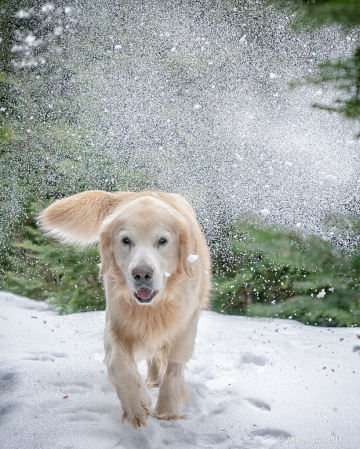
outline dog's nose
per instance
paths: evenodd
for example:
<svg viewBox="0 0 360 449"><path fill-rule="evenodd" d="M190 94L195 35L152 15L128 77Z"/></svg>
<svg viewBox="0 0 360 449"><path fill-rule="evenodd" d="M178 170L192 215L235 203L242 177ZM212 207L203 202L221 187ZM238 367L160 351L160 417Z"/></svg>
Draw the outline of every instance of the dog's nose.
<svg viewBox="0 0 360 449"><path fill-rule="evenodd" d="M150 266L144 265L139 265L132 270L132 275L134 279L138 282L143 281L147 282L150 281L153 275L153 270Z"/></svg>

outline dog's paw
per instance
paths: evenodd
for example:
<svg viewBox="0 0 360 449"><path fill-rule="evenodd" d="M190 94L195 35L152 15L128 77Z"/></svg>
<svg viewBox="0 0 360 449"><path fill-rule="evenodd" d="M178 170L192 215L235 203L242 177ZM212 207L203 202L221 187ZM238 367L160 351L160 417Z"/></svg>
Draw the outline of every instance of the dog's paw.
<svg viewBox="0 0 360 449"><path fill-rule="evenodd" d="M186 417L185 415L181 415L168 413L163 413L161 414L156 414L155 417L160 420L164 420L181 419L185 419Z"/></svg>
<svg viewBox="0 0 360 449"><path fill-rule="evenodd" d="M123 408L122 423L126 420L131 424L134 429L136 429L141 426L147 426L147 421L148 416L154 416L154 412L151 407L151 401L149 397L144 394L139 398L128 403L121 408Z"/></svg>
<svg viewBox="0 0 360 449"><path fill-rule="evenodd" d="M170 400L170 397L165 399L160 397L156 405L155 412L155 418L163 420L180 419L184 419L185 417L181 412L178 402Z"/></svg>

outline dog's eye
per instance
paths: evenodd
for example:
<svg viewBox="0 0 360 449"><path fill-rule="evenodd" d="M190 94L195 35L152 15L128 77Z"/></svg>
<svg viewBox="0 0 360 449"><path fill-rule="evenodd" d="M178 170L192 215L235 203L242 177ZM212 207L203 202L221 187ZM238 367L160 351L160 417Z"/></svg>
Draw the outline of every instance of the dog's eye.
<svg viewBox="0 0 360 449"><path fill-rule="evenodd" d="M163 238L160 238L158 242L160 244L158 245L163 245L167 243L167 239Z"/></svg>
<svg viewBox="0 0 360 449"><path fill-rule="evenodd" d="M131 243L130 239L128 237L124 237L122 240L123 244L128 245Z"/></svg>

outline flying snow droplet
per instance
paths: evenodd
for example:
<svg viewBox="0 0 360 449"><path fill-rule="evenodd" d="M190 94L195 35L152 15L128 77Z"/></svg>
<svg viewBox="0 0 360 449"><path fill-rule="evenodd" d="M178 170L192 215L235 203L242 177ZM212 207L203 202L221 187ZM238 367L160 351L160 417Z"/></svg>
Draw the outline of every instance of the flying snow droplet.
<svg viewBox="0 0 360 449"><path fill-rule="evenodd" d="M30 13L29 12L24 10L22 10L18 11L15 15L15 17L22 18L26 18L30 17Z"/></svg>
<svg viewBox="0 0 360 449"><path fill-rule="evenodd" d="M292 162L287 161L286 160L284 165L287 166L292 166Z"/></svg>
<svg viewBox="0 0 360 449"><path fill-rule="evenodd" d="M102 363L104 359L105 354L95 353L94 352L93 357L94 360ZM43 322L46 323L46 321Z"/></svg>
<svg viewBox="0 0 360 449"><path fill-rule="evenodd" d="M242 161L243 158L238 154L235 154L235 157L238 161Z"/></svg>
<svg viewBox="0 0 360 449"><path fill-rule="evenodd" d="M189 263L192 263L198 259L198 255L189 255L188 259Z"/></svg>
<svg viewBox="0 0 360 449"><path fill-rule="evenodd" d="M170 275L170 273L166 272L164 273L165 277L169 277Z"/></svg>
<svg viewBox="0 0 360 449"><path fill-rule="evenodd" d="M114 48L116 50L118 50L122 49L122 46L118 44L119 45L115 45Z"/></svg>
<svg viewBox="0 0 360 449"><path fill-rule="evenodd" d="M320 182L321 187L323 187L325 188L330 186L331 185L336 183L337 179L337 177L333 175L326 175L321 183Z"/></svg>
<svg viewBox="0 0 360 449"><path fill-rule="evenodd" d="M273 79L277 78L277 75L273 73L270 73L269 77L271 78L269 79Z"/></svg>
<svg viewBox="0 0 360 449"><path fill-rule="evenodd" d="M242 37L241 37L239 42L241 43L239 44L242 44L246 43L246 34Z"/></svg>
<svg viewBox="0 0 360 449"><path fill-rule="evenodd" d="M202 108L203 107L199 104L195 104L194 107L195 110L198 110Z"/></svg>
<svg viewBox="0 0 360 449"><path fill-rule="evenodd" d="M260 212L263 217L267 217L270 213L271 212L267 209L264 209L260 211Z"/></svg>
<svg viewBox="0 0 360 449"><path fill-rule="evenodd" d="M323 290L317 295L317 298L323 298L326 294L325 289L321 289Z"/></svg>
<svg viewBox="0 0 360 449"><path fill-rule="evenodd" d="M29 34L25 39L25 42L29 45L31 46L31 44L32 46L36 38L33 34Z"/></svg>
<svg viewBox="0 0 360 449"><path fill-rule="evenodd" d="M42 12L49 12L53 10L54 9L54 5L50 3L48 3L44 5L41 9Z"/></svg>

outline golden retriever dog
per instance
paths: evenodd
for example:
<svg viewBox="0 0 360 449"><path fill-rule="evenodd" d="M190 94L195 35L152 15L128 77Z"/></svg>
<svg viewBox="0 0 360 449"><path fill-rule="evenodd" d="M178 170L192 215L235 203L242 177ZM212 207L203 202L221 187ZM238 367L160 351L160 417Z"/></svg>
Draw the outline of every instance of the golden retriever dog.
<svg viewBox="0 0 360 449"><path fill-rule="evenodd" d="M62 242L85 246L98 243L101 257L100 274L104 279L106 296L105 359L110 381L115 388L123 410L122 423L126 419L135 428L145 424L149 414L163 420L181 418L180 404L188 398L184 380L184 368L192 353L200 310L208 307L211 278L209 251L193 210L187 201L179 195L160 192L131 193L127 192L110 193L101 191L88 191L55 202L39 215L39 226L48 234L57 238ZM159 393L155 411L151 407L151 401L146 392L145 385L149 388L159 386ZM148 370L146 384L137 371L137 359L146 358Z"/></svg>

